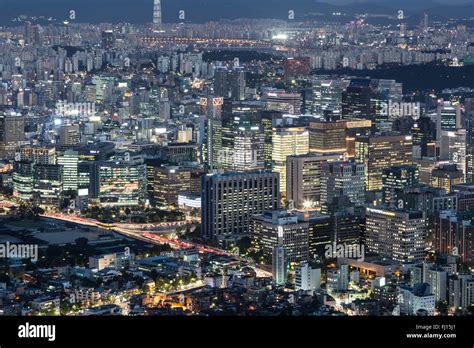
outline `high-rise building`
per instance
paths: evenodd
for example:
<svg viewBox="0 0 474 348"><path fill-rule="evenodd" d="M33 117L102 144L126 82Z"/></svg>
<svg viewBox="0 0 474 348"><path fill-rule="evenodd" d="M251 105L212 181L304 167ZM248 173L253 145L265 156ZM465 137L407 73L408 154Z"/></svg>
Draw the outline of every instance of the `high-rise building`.
<svg viewBox="0 0 474 348"><path fill-rule="evenodd" d="M339 153L343 154L347 152L346 133L346 122L311 122L309 129L309 143L311 152L326 153Z"/></svg>
<svg viewBox="0 0 474 348"><path fill-rule="evenodd" d="M320 205L321 197L321 185L322 167L324 163L331 161L336 161L341 160L342 155L334 154L322 154L308 153L310 154L296 155L287 157L286 176L286 201L293 203L294 207L299 209L304 208L308 209Z"/></svg>
<svg viewBox="0 0 474 348"><path fill-rule="evenodd" d="M303 262L295 267L295 290L311 291L320 290L321 272L321 268L314 268L307 262Z"/></svg>
<svg viewBox="0 0 474 348"><path fill-rule="evenodd" d="M318 79L313 82L313 113L316 115L323 115L325 119L341 119L341 106L342 100L343 84L341 80L330 80Z"/></svg>
<svg viewBox="0 0 474 348"><path fill-rule="evenodd" d="M147 184L146 165L141 163L133 163L130 161L105 161L100 163L99 170L99 202L102 207L136 207L144 205L146 196L146 190Z"/></svg>
<svg viewBox="0 0 474 348"><path fill-rule="evenodd" d="M26 202L30 202L33 197L34 169L33 171L34 164L32 162L24 161L15 161L13 176L13 194L15 198L21 201Z"/></svg>
<svg viewBox="0 0 474 348"><path fill-rule="evenodd" d="M474 265L474 215L472 211L458 212L451 210L447 210L439 213L435 218L433 241L433 247L436 252L442 255L454 255L459 257L461 261L473 267Z"/></svg>
<svg viewBox="0 0 474 348"><path fill-rule="evenodd" d="M328 203L332 203L336 197L340 197L344 196L348 197L350 202L355 206L363 206L365 203L365 172L364 165L351 162L327 162L322 165L321 184L321 202Z"/></svg>
<svg viewBox="0 0 474 348"><path fill-rule="evenodd" d="M356 137L355 149L356 157L356 162L365 164L366 182L366 187L367 191L382 189L382 173L385 168L398 165L409 165L413 163L412 152L412 136L399 135L377 136L364 136Z"/></svg>
<svg viewBox="0 0 474 348"><path fill-rule="evenodd" d="M225 98L230 98L235 101L240 101L245 100L246 76L246 70L242 67L234 67L230 69L226 67L218 67L214 73L214 93L218 96Z"/></svg>
<svg viewBox="0 0 474 348"><path fill-rule="evenodd" d="M161 0L154 0L153 15L153 24L156 25L162 25L162 17Z"/></svg>
<svg viewBox="0 0 474 348"><path fill-rule="evenodd" d="M257 172L209 174L203 177L201 198L202 204L202 235L204 239L223 242L227 239L232 240L249 234L250 219L255 215L260 214L267 210L278 209L280 205L279 180L278 174L267 171L257 171Z"/></svg>
<svg viewBox="0 0 474 348"><path fill-rule="evenodd" d="M286 261L289 263L297 262L304 262L309 260L309 223L298 220L298 215L284 210L269 210L260 215L256 215L251 219L250 228L250 234L256 249L262 251L264 256L269 259L275 247L279 246L283 246L285 250Z"/></svg>
<svg viewBox="0 0 474 348"><path fill-rule="evenodd" d="M21 161L25 161L32 162L35 164L47 165L48 164L56 164L56 148L44 147L28 146L24 146L20 148L19 155Z"/></svg>
<svg viewBox="0 0 474 348"><path fill-rule="evenodd" d="M266 110L272 110L277 111L288 114L297 115L301 114L301 105L302 101L301 98L301 94L297 93L289 93L283 90L272 90L264 92L264 100L266 100Z"/></svg>
<svg viewBox="0 0 474 348"><path fill-rule="evenodd" d="M464 128L451 131L441 131L440 150L440 160L444 160L449 161L456 164L458 169L463 172L463 181L466 181L467 175L467 151L468 139L467 132Z"/></svg>
<svg viewBox="0 0 474 348"><path fill-rule="evenodd" d="M450 102L444 102L438 106L437 113L437 132L438 140L441 136L441 130L448 131L454 131L458 129L462 128L461 117L461 110L459 106L455 106Z"/></svg>
<svg viewBox="0 0 474 348"><path fill-rule="evenodd" d="M278 123L283 121L283 115L281 112L268 110L262 110L260 113L260 119L263 133L264 137L264 163L265 169L269 170L272 169L272 150L273 146L272 142L273 130L277 125Z"/></svg>
<svg viewBox="0 0 474 348"><path fill-rule="evenodd" d="M426 233L426 221L422 212L397 210L385 208L381 209L370 207L366 208L366 225L365 238L368 251L375 253L383 257L403 264L407 264L422 261L425 256L426 242L427 238Z"/></svg>
<svg viewBox="0 0 474 348"><path fill-rule="evenodd" d="M419 178L418 170L416 166L392 166L383 170L382 175L382 187L384 203L389 206L401 208L405 208L405 203L403 199L403 193L405 188L418 184Z"/></svg>
<svg viewBox="0 0 474 348"><path fill-rule="evenodd" d="M6 159L13 159L15 155L15 151L18 146L22 144L20 143L25 140L25 119L24 115L12 113L7 115L0 115L0 157Z"/></svg>
<svg viewBox="0 0 474 348"><path fill-rule="evenodd" d="M287 280L287 264L285 248L280 245L273 248L272 255L272 276L273 282L277 285L285 285Z"/></svg>
<svg viewBox="0 0 474 348"><path fill-rule="evenodd" d="M330 215L320 215L310 211L297 211L296 214L298 215L299 221L308 223L309 243L309 260L315 260L322 261L325 257L326 246L333 242L334 232L334 221Z"/></svg>
<svg viewBox="0 0 474 348"><path fill-rule="evenodd" d="M272 152L273 170L280 174L280 192L286 192L286 165L288 156L307 154L309 151L309 133L304 127L278 127L273 129L272 141L273 145Z"/></svg>
<svg viewBox="0 0 474 348"><path fill-rule="evenodd" d="M342 94L342 117L345 119L352 118L367 119L371 119L371 100L372 90L370 86L370 79L353 79L350 83L346 90Z"/></svg>
<svg viewBox="0 0 474 348"><path fill-rule="evenodd" d="M439 166L432 170L431 179L431 185L434 187L445 189L448 193L452 191L452 186L458 184L462 183L464 175L462 171L458 169L457 164L440 164Z"/></svg>
<svg viewBox="0 0 474 348"><path fill-rule="evenodd" d="M61 165L52 164L42 165L34 165L33 199L36 204L41 207L47 209L59 208L61 203L63 191L63 169Z"/></svg>
<svg viewBox="0 0 474 348"><path fill-rule="evenodd" d="M63 166L63 187L64 191L72 190L73 191L77 191L78 187L78 174L79 152L71 150L68 150L63 153L59 155L57 160L59 165Z"/></svg>

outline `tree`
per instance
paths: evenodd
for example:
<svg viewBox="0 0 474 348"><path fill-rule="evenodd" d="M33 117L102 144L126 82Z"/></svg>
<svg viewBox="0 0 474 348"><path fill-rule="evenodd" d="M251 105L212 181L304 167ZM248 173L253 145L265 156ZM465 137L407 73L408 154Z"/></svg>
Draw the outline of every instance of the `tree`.
<svg viewBox="0 0 474 348"><path fill-rule="evenodd" d="M448 305L446 301L441 301L441 300L437 302L436 305L437 310L443 315L447 315L448 313Z"/></svg>

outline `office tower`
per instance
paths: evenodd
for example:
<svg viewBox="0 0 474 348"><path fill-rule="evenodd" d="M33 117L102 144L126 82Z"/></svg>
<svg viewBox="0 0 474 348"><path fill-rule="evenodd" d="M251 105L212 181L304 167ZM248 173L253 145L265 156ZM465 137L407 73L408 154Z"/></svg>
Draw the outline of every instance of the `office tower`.
<svg viewBox="0 0 474 348"><path fill-rule="evenodd" d="M231 92L232 100L240 101L245 100L246 78L246 72L243 67L234 67L230 73L230 88Z"/></svg>
<svg viewBox="0 0 474 348"><path fill-rule="evenodd" d="M407 264L423 260L425 256L426 242L426 221L422 212L397 210L393 209L378 209L370 207L366 208L366 228L365 235L368 251L375 253L382 257L404 264Z"/></svg>
<svg viewBox="0 0 474 348"><path fill-rule="evenodd" d="M265 106L266 110L270 110L277 111L287 114L297 115L301 114L301 95L298 93L289 93L283 90L272 90L264 92L263 98L266 102Z"/></svg>
<svg viewBox="0 0 474 348"><path fill-rule="evenodd" d="M15 161L14 165L13 180L13 196L17 199L23 202L30 202L33 197L33 192L34 173L33 169L34 165L32 162L22 161Z"/></svg>
<svg viewBox="0 0 474 348"><path fill-rule="evenodd" d="M106 50L109 50L113 48L115 44L115 38L114 34L112 30L102 31L102 48Z"/></svg>
<svg viewBox="0 0 474 348"><path fill-rule="evenodd" d="M417 120L413 126L412 130L413 142L414 147L416 146L420 148L420 154L422 158L428 156L428 144L433 143L436 139L436 123L432 121L430 117L426 117L422 116Z"/></svg>
<svg viewBox="0 0 474 348"><path fill-rule="evenodd" d="M99 170L99 204L103 207L136 207L144 205L146 196L146 189L147 185L146 174L146 165L124 160L126 161L105 161L100 163Z"/></svg>
<svg viewBox="0 0 474 348"><path fill-rule="evenodd" d="M356 162L365 164L366 182L366 187L367 191L382 189L382 170L388 167L398 165L409 165L413 163L412 154L412 136L396 135L380 136L376 135L374 136L364 136L356 137L355 144L355 148Z"/></svg>
<svg viewBox="0 0 474 348"><path fill-rule="evenodd" d="M85 196L89 199L97 199L99 195L99 162L95 161L80 161L78 164L78 190L81 196Z"/></svg>
<svg viewBox="0 0 474 348"><path fill-rule="evenodd" d="M406 286L400 286L398 292L399 292L398 301L399 306L401 314L408 315L434 315L435 307L435 296L431 292L429 284L424 283L418 284L413 288Z"/></svg>
<svg viewBox="0 0 474 348"><path fill-rule="evenodd" d="M474 276L467 274L459 274L450 276L448 280L449 285L448 290L449 290L448 303L449 307L453 309L466 309L474 304Z"/></svg>
<svg viewBox="0 0 474 348"><path fill-rule="evenodd" d="M253 114L245 114L224 115L222 123L222 148L221 155L219 159L219 165L221 169L232 171L252 171L264 169L264 135L261 127Z"/></svg>
<svg viewBox="0 0 474 348"><path fill-rule="evenodd" d="M281 112L268 110L261 110L260 113L260 117L262 129L262 132L264 136L264 163L265 169L272 169L272 153L273 143L272 145L273 128L275 128L279 122L283 122L283 115Z"/></svg>
<svg viewBox="0 0 474 348"><path fill-rule="evenodd" d="M38 164L34 166L33 173L34 173L33 192L33 201L39 206L45 209L50 209L59 208L62 200L63 186L63 169L61 165L49 164L44 165Z"/></svg>
<svg viewBox="0 0 474 348"><path fill-rule="evenodd" d="M272 153L273 170L280 174L280 192L286 192L286 165L288 156L306 154L309 152L309 133L304 127L278 127L273 129L272 142L273 142Z"/></svg>
<svg viewBox="0 0 474 348"><path fill-rule="evenodd" d="M286 284L287 278L287 264L285 252L285 248L282 246L275 246L272 251L272 276L273 282L277 285L281 286Z"/></svg>
<svg viewBox="0 0 474 348"><path fill-rule="evenodd" d="M426 262L424 262L414 265L410 268L410 283L412 288L413 286L417 284L426 283L428 279L428 271L431 267L432 269L434 265L435 264Z"/></svg>
<svg viewBox="0 0 474 348"><path fill-rule="evenodd" d="M461 110L459 106L455 106L450 102L444 102L440 105L438 105L437 112L437 135L439 140L441 136L441 131L454 131L458 129L462 128L461 119Z"/></svg>
<svg viewBox="0 0 474 348"><path fill-rule="evenodd" d="M401 37L405 37L406 36L407 24L405 23L401 23L400 26L399 36Z"/></svg>
<svg viewBox="0 0 474 348"><path fill-rule="evenodd" d="M284 73L285 79L289 79L294 78L300 76L306 76L310 74L311 70L310 57L295 57L297 58L290 57L285 60L284 69Z"/></svg>
<svg viewBox="0 0 474 348"><path fill-rule="evenodd" d="M285 250L285 255L287 263L300 262L304 262L309 260L309 224L298 220L298 215L286 210L269 210L260 215L257 215L251 218L250 227L250 234L256 249L262 252L265 258L269 259L275 247L279 246L283 246Z"/></svg>
<svg viewBox="0 0 474 348"><path fill-rule="evenodd" d="M445 270L440 267L434 267L427 270L427 279L424 281L430 285L431 293L435 295L435 301L446 301L447 297L447 274L446 270Z"/></svg>
<svg viewBox="0 0 474 348"><path fill-rule="evenodd" d="M42 147L30 146L22 146L19 151L20 161L27 161L32 162L35 164L47 165L48 164L56 164L56 152L55 148Z"/></svg>
<svg viewBox="0 0 474 348"><path fill-rule="evenodd" d="M233 161L232 170L237 171L245 171L264 170L264 135L262 132L261 127L252 125L248 125L246 126L239 126L234 133L233 156Z"/></svg>
<svg viewBox="0 0 474 348"><path fill-rule="evenodd" d="M77 191L78 187L78 171L79 153L76 151L68 150L58 156L57 163L63 167L63 188L65 192L69 190L73 191Z"/></svg>
<svg viewBox="0 0 474 348"><path fill-rule="evenodd" d="M207 97L200 97L200 109L201 115L205 115L207 119L222 119L222 111L224 103L224 98L220 97L209 96Z"/></svg>
<svg viewBox="0 0 474 348"><path fill-rule="evenodd" d="M234 101L240 101L245 100L246 76L246 70L242 67L233 67L231 70L226 67L218 67L214 73L214 91L215 95L225 98L230 98Z"/></svg>
<svg viewBox="0 0 474 348"><path fill-rule="evenodd" d="M361 206L365 204L365 172L364 165L351 162L328 162L323 164L321 178L321 202L328 203L332 203L336 197L340 197L344 196L348 197L350 202L355 206Z"/></svg>
<svg viewBox="0 0 474 348"><path fill-rule="evenodd" d="M211 174L203 176L201 200L202 200L202 235L203 239L223 242L227 239L232 240L247 235L251 218L255 215L260 214L267 210L278 209L280 205L279 182L278 174L267 171L260 171L256 172Z"/></svg>
<svg viewBox="0 0 474 348"><path fill-rule="evenodd" d="M295 290L311 291L320 290L321 272L321 268L314 268L307 262L303 262L295 267Z"/></svg>
<svg viewBox="0 0 474 348"><path fill-rule="evenodd" d="M344 244L351 245L360 244L362 240L362 227L361 229L362 222L361 218L357 215L354 214L354 209L348 208L350 209L342 209L344 210L330 212L332 216L333 233L330 240L338 245ZM323 210L324 213L329 213L324 210ZM337 206L338 202L334 205Z"/></svg>
<svg viewBox="0 0 474 348"><path fill-rule="evenodd" d="M25 138L25 117L20 114L10 113L12 114L2 115L0 113L0 157L6 159L13 159L17 148Z"/></svg>
<svg viewBox="0 0 474 348"><path fill-rule="evenodd" d="M327 276L326 285L328 292L332 293L343 292L347 291L349 283L348 265L340 265L338 269L332 269L327 271Z"/></svg>
<svg viewBox="0 0 474 348"><path fill-rule="evenodd" d="M161 0L154 0L153 15L153 24L158 26L162 25L162 17Z"/></svg>
<svg viewBox="0 0 474 348"><path fill-rule="evenodd" d="M182 125L178 127L177 142L180 143L188 143L193 141L194 139L194 128L191 126Z"/></svg>
<svg viewBox="0 0 474 348"><path fill-rule="evenodd" d="M433 241L433 249L438 253L442 255L454 255L459 257L461 261L473 267L474 265L474 215L472 211L458 212L451 210L445 210L436 215L435 219Z"/></svg>
<svg viewBox="0 0 474 348"><path fill-rule="evenodd" d="M382 187L384 203L389 206L401 208L405 208L405 203L403 199L403 195L405 188L418 184L419 178L418 168L415 166L392 166L383 170L382 175Z"/></svg>
<svg viewBox="0 0 474 348"><path fill-rule="evenodd" d="M429 216L433 215L434 209L434 202L435 198L443 196L446 192L444 190L439 188L435 188L429 185L424 184L420 184L410 187L406 187L401 195L404 203L404 208L410 210L417 210L425 212Z"/></svg>
<svg viewBox="0 0 474 348"><path fill-rule="evenodd" d="M313 114L324 116L324 119L341 119L341 106L342 100L343 84L341 80L332 80L318 79L313 82L312 88L313 90Z"/></svg>
<svg viewBox="0 0 474 348"><path fill-rule="evenodd" d="M458 169L463 172L463 181L466 181L467 173L467 132L464 128L451 131L441 131L440 152L440 160L450 161L456 164Z"/></svg>
<svg viewBox="0 0 474 348"><path fill-rule="evenodd" d="M308 223L309 245L309 260L315 260L322 261L325 257L326 246L332 243L334 232L334 222L331 216L316 214L315 212L307 211L296 211L299 221Z"/></svg>
<svg viewBox="0 0 474 348"><path fill-rule="evenodd" d="M203 119L204 125L204 137L202 153L203 153L203 160L208 166L210 170L221 168L222 156L222 120L209 118L204 120Z"/></svg>
<svg viewBox="0 0 474 348"><path fill-rule="evenodd" d="M326 153L339 153L343 154L347 152L346 133L346 122L311 122L309 129L309 143L311 152Z"/></svg>
<svg viewBox="0 0 474 348"><path fill-rule="evenodd" d="M202 167L153 165L147 164L147 168L152 171L149 183L152 187L151 187L154 203L159 206L178 206L178 195L189 194L200 194L200 177L202 173ZM195 182L199 179L199 183Z"/></svg>
<svg viewBox="0 0 474 348"><path fill-rule="evenodd" d="M342 117L345 119L352 118L367 119L371 119L371 98L372 90L370 86L370 79L352 79L349 85L346 90L342 94Z"/></svg>
<svg viewBox="0 0 474 348"><path fill-rule="evenodd" d="M309 153L301 155L287 156L286 175L286 201L291 202L294 207L299 209L304 208L308 209L320 205L321 195L321 184L322 168L323 164L329 161L340 161L342 156L338 155Z"/></svg>
<svg viewBox="0 0 474 348"><path fill-rule="evenodd" d="M431 181L431 186L444 189L447 193L451 192L453 185L459 184L463 182L464 175L462 171L458 169L457 164L440 164L439 166L432 170Z"/></svg>
<svg viewBox="0 0 474 348"><path fill-rule="evenodd" d="M423 30L427 30L429 26L429 17L427 13L425 13L427 12L423 13L421 23L421 27Z"/></svg>
<svg viewBox="0 0 474 348"><path fill-rule="evenodd" d="M80 131L80 126L78 125L64 125L66 126L61 126L59 134L60 138L60 145L65 146L67 146L76 145L80 143L81 132Z"/></svg>

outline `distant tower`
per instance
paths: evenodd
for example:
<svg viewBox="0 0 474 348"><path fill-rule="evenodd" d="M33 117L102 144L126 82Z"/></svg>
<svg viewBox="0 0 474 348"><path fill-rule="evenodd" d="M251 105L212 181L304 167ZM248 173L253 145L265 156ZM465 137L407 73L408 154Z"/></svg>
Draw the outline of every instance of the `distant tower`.
<svg viewBox="0 0 474 348"><path fill-rule="evenodd" d="M161 25L162 23L161 1L162 0L154 0L153 17L153 23L156 25Z"/></svg>

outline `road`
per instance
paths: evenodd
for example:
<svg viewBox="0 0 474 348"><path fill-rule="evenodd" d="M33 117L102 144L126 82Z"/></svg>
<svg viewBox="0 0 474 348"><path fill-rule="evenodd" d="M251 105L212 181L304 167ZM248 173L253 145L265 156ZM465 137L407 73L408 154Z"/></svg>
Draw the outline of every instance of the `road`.
<svg viewBox="0 0 474 348"><path fill-rule="evenodd" d="M167 228L164 230L162 229L161 232L165 232L171 228L182 226L187 223L179 222L170 222L172 223L133 225L125 223L116 223L112 224L111 230L131 238L155 244L169 244L172 248L177 249L196 248L199 253L210 253L218 255L230 256L242 261L250 262L250 260L237 256L225 250L187 241L183 241L175 238L170 238L162 236L157 233L160 228ZM76 215L64 214L53 212L45 212L42 216L46 218L59 220L67 222L73 222L78 224L96 227L100 227L101 223L96 220L88 218L84 218ZM258 277L271 277L271 272L259 266L255 269ZM144 229L144 226L154 227L154 230Z"/></svg>

